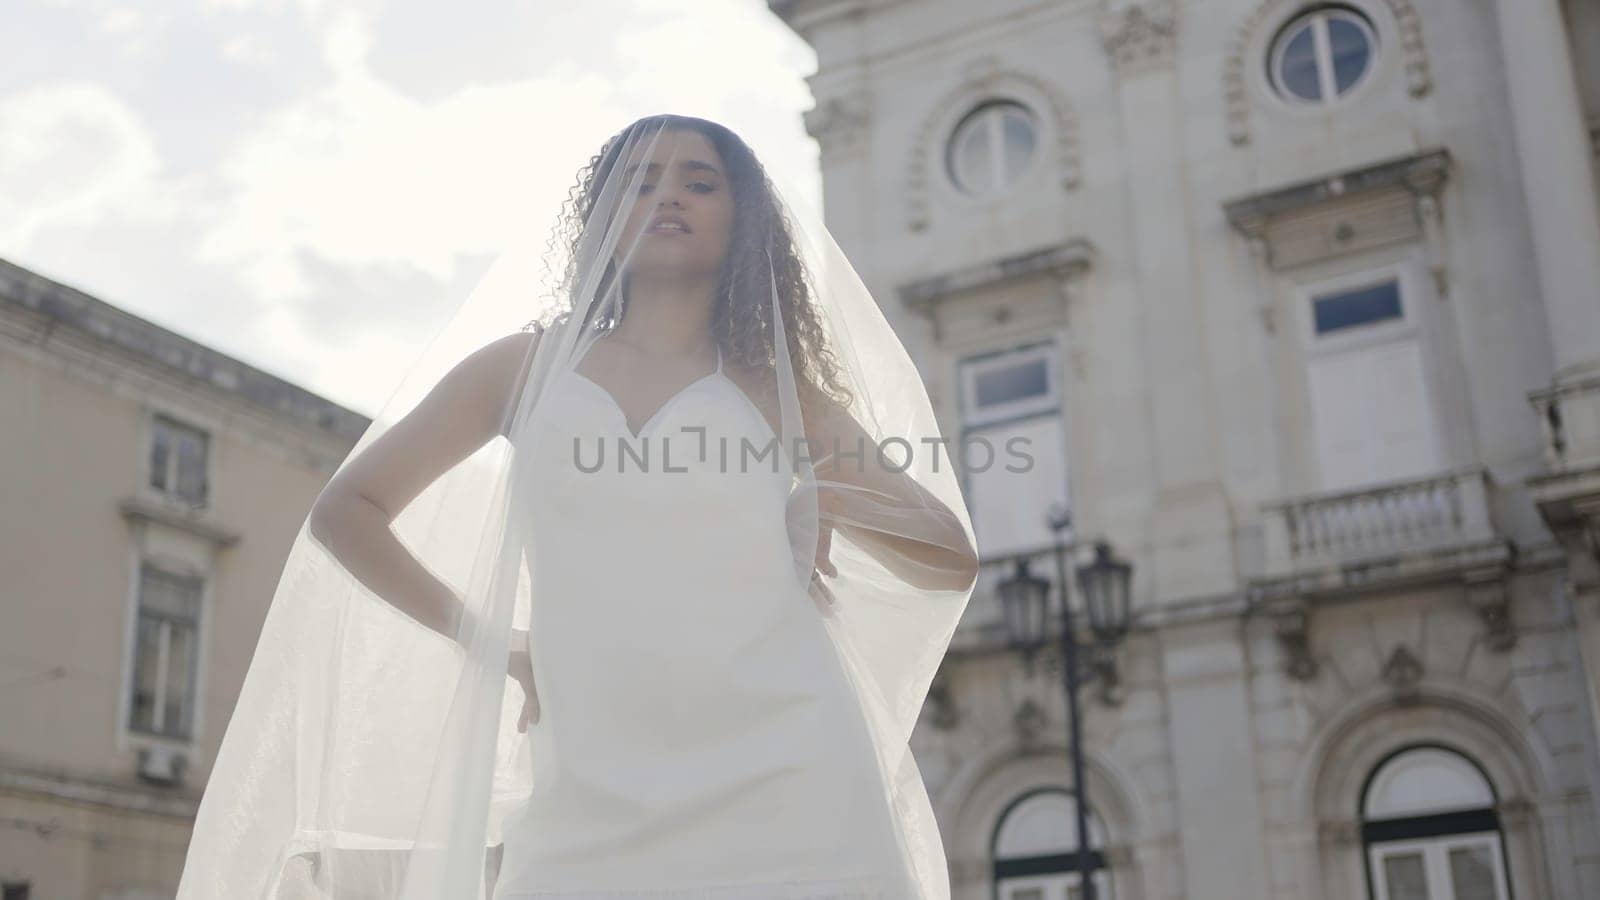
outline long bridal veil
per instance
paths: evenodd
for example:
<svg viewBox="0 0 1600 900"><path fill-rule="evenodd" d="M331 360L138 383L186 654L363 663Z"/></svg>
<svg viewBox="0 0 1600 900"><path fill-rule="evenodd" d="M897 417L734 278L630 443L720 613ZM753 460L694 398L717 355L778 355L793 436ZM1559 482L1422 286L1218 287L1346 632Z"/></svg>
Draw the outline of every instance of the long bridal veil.
<svg viewBox="0 0 1600 900"><path fill-rule="evenodd" d="M429 483L389 524L395 538L461 601L452 639L422 625L361 579L303 526L292 546L199 810L179 900L267 898L482 898L493 888L504 819L528 801L534 767L527 733L518 728L523 689L505 673L517 629L534 629L529 522L542 513L528 498L530 449L547 389L627 313L627 276L643 245L641 222L654 213L659 180L694 176L661 137L687 121L662 115L634 122L609 139L580 173L554 228L504 252L407 374L350 456L353 460L377 442L435 439L417 429L418 410L452 401L456 373L492 346L518 348L515 388L505 394L499 432ZM719 289L715 337L729 365L747 374L741 385L771 423L777 446L748 456L788 476L787 524L797 586L809 594L837 651L873 740L885 806L895 825L903 898L948 897L945 861L932 810L907 742L930 683L970 595L973 540L951 449L943 439L918 371L866 287L820 221L757 165L743 182L734 178L734 214ZM818 572L819 547L834 573Z"/></svg>

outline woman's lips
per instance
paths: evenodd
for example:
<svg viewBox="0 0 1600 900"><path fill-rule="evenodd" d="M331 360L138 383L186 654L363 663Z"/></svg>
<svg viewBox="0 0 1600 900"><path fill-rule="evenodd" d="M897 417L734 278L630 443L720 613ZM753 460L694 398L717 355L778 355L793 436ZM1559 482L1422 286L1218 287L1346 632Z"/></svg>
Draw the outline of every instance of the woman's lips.
<svg viewBox="0 0 1600 900"><path fill-rule="evenodd" d="M688 234L690 230L684 221L674 216L664 216L658 218L651 223L647 231L651 233L674 234Z"/></svg>

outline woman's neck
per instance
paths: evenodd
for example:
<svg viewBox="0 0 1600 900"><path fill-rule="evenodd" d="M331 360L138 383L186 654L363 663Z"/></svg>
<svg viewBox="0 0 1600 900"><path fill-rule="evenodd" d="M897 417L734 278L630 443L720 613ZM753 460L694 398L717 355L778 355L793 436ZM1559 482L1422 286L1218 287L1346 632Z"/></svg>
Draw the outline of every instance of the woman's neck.
<svg viewBox="0 0 1600 900"><path fill-rule="evenodd" d="M665 358L685 357L710 352L714 341L711 327L715 285L703 281L642 283L635 281L628 286L628 298L623 319L611 332L612 337L642 353Z"/></svg>

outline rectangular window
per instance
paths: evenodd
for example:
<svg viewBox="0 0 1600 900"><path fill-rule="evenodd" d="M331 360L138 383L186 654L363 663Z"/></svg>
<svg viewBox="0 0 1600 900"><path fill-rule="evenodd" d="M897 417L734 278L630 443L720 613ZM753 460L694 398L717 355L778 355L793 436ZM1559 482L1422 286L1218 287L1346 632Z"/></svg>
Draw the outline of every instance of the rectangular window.
<svg viewBox="0 0 1600 900"><path fill-rule="evenodd" d="M1402 270L1391 267L1385 272L1370 272L1332 284L1308 288L1304 295L1310 326L1306 359L1309 408L1319 489L1327 491L1359 489L1370 485L1436 475L1444 466L1445 449L1429 377L1424 332L1413 319L1416 305Z"/></svg>
<svg viewBox="0 0 1600 900"><path fill-rule="evenodd" d="M1501 863L1501 840L1495 832L1444 836L1418 840L1383 842L1369 847L1369 863L1374 871L1375 900L1505 900L1509 897L1504 868Z"/></svg>
<svg viewBox="0 0 1600 900"><path fill-rule="evenodd" d="M1344 329L1391 320L1398 320L1403 317L1399 284L1397 280L1391 279L1381 283L1313 298L1314 328L1319 336Z"/></svg>
<svg viewBox="0 0 1600 900"><path fill-rule="evenodd" d="M193 506L203 506L207 501L208 436L205 432L167 417L158 415L154 418L150 454L150 487Z"/></svg>
<svg viewBox="0 0 1600 900"><path fill-rule="evenodd" d="M1014 364L975 374L973 379L974 389L974 400L979 407L992 407L998 404L1009 403L1046 396L1049 392L1049 380L1046 360L1041 358L1023 359Z"/></svg>
<svg viewBox="0 0 1600 900"><path fill-rule="evenodd" d="M995 559L1048 546L1051 538L1046 522L1050 507L1067 501L1066 428L1062 410L1056 342L1049 341L967 358L960 363L962 434L959 446L954 448L982 559Z"/></svg>
<svg viewBox="0 0 1600 900"><path fill-rule="evenodd" d="M985 354L964 360L961 365L961 404L964 423L972 427L1058 410L1060 404L1056 381L1056 348L1053 342L1032 344L998 353Z"/></svg>
<svg viewBox="0 0 1600 900"><path fill-rule="evenodd" d="M197 677L198 629L203 582L198 578L175 575L147 564L141 565L132 677L129 728L138 732L186 740L192 736Z"/></svg>

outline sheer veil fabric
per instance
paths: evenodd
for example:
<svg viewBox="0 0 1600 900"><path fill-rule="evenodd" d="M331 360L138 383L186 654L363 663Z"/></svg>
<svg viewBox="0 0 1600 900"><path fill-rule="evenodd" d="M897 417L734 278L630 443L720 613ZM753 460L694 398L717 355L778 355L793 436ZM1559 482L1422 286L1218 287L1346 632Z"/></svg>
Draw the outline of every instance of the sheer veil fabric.
<svg viewBox="0 0 1600 900"><path fill-rule="evenodd" d="M265 898L490 898L507 861L507 829L538 799L534 735L559 724L527 700L564 686L562 669L535 658L536 678L515 678L518 653L565 636L540 633L540 603L574 599L541 595L539 517L597 502L583 483L553 499L539 480L553 453L536 451L561 391L579 376L606 393L622 426L605 464L647 468L663 483L672 477L647 446L671 424L674 457L699 447L692 417L709 402L736 402L764 423L770 444L699 457L701 477L717 461L713 494L780 487L781 582L823 626L864 730L892 840L884 898L948 898L945 858L931 806L908 742L931 680L972 591L977 558L955 466L918 371L876 302L817 217L803 214L732 131L701 119L652 115L615 133L580 173L553 231L505 251L408 373L319 499L293 544L201 804L178 896L182 900ZM602 562L653 579L656 555L622 529ZM644 324L703 314L705 341L679 328L672 354L655 345ZM689 566L724 567L742 549L702 540ZM729 388L681 402L716 359ZM559 452L590 465L602 436L592 435ZM625 618L638 597L584 596ZM716 619L685 623L715 638ZM662 587L670 597L674 567L660 566ZM737 479L754 466L779 478ZM415 564L394 565L396 547Z"/></svg>

